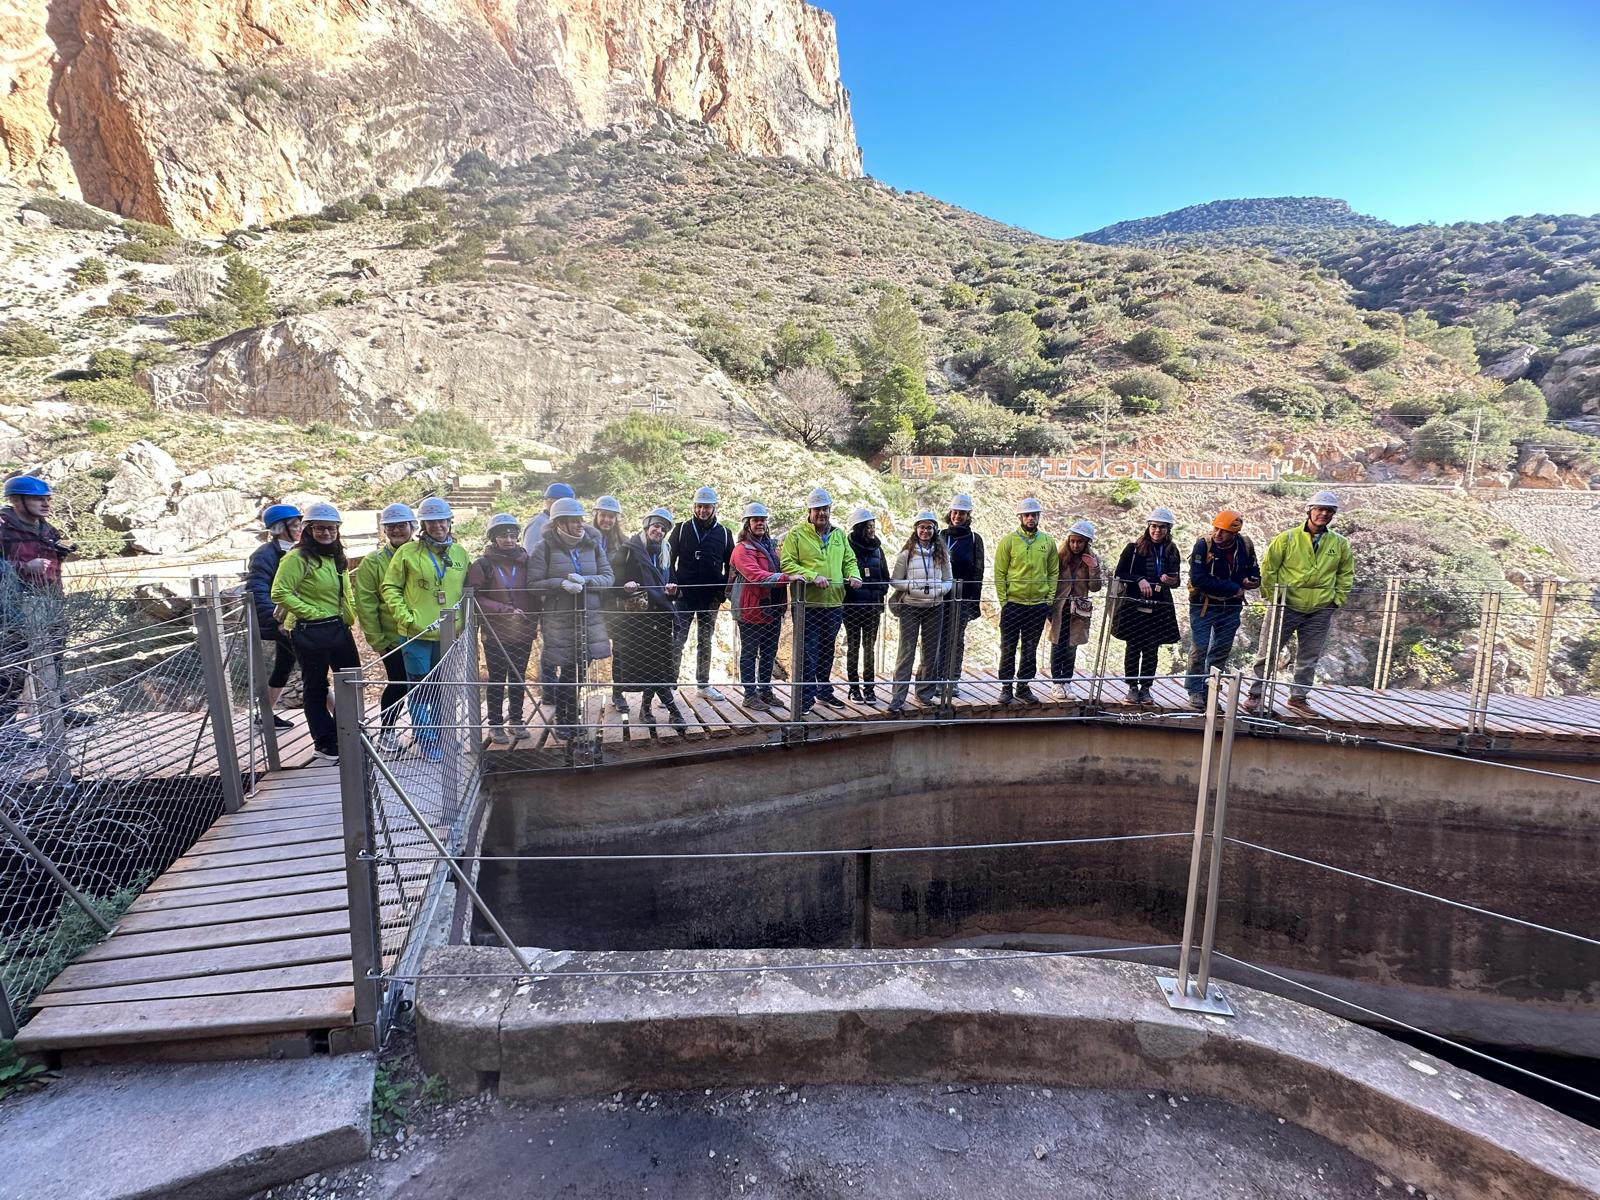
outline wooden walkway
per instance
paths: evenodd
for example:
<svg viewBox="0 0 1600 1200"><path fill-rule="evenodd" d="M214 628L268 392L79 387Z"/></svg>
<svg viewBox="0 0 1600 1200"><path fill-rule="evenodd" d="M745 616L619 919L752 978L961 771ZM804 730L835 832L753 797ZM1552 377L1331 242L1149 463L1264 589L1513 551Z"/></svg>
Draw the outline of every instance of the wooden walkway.
<svg viewBox="0 0 1600 1200"><path fill-rule="evenodd" d="M16 1041L23 1052L57 1054L66 1061L290 1055L357 1046L338 767L308 764L310 747L301 716L281 743L284 770L264 779L239 813L223 815L131 905L111 936L70 964L32 1003L37 1012ZM653 736L611 708L609 686L596 687L586 705L606 761L622 762L778 741L788 713L748 708L726 687L728 699L712 702L690 687L677 689L689 728L681 739L664 721ZM1456 745L1465 723L1464 693L1325 688L1312 693L1319 719L1290 718L1289 724L1394 738L1413 744ZM1574 697L1540 700L1493 695L1487 731L1493 745L1535 746L1549 755L1600 758L1600 700ZM158 763L193 763L199 716L183 713L149 715L118 729L109 746L90 752L94 730L85 730L81 762L114 778L125 755L159 755ZM955 706L957 718L1032 719L1085 714L1090 688L1079 680L1069 701L1048 700L1045 685L1034 685L1041 705L1000 707L998 682L989 672L967 678ZM390 933L408 917L399 887L415 896L436 864L428 859L420 830L389 846L418 858L381 878L380 919ZM1101 705L1110 721L1132 715L1198 730L1179 678L1157 680L1153 709L1122 704L1123 687L1107 682ZM817 705L806 725L820 736L846 737L883 727L892 688L879 683L877 704ZM558 769L566 750L541 727L545 709L534 706L533 737L507 749ZM440 769L412 753L398 763L408 790L430 791ZM934 720L935 712L911 700L900 720ZM399 946L385 942L385 959L392 963ZM397 811L395 829L409 827ZM214 775L215 761L198 764Z"/></svg>

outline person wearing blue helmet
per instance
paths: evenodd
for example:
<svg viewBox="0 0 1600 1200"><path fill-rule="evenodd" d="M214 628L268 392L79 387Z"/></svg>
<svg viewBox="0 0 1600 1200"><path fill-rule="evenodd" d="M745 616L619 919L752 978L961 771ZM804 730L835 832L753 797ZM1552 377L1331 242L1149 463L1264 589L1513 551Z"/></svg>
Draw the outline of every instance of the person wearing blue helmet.
<svg viewBox="0 0 1600 1200"><path fill-rule="evenodd" d="M276 729L291 728L292 722L275 712L283 691L296 665L292 641L275 616L276 605L271 596L272 583L283 558L298 542L303 522L301 510L294 505L277 503L264 509L261 519L268 539L252 553L248 561L246 589L256 609L258 638L274 647L274 657L268 679L269 701L268 711ZM268 717L265 712L261 718L263 724Z"/></svg>
<svg viewBox="0 0 1600 1200"><path fill-rule="evenodd" d="M550 519L550 511L556 501L562 499L576 499L576 494L571 485L563 482L554 482L545 489L543 510L528 522L523 532L522 541L523 548L531 556L535 551Z"/></svg>
<svg viewBox="0 0 1600 1200"><path fill-rule="evenodd" d="M57 690L64 723L74 726L91 722L90 716L68 709L62 664L67 636L61 562L76 549L63 541L61 532L48 521L52 506L52 489L44 479L23 474L6 480L3 490L7 505L0 513L0 554L10 566L17 591L18 610L26 628L43 642L43 649L54 661ZM35 657L42 650L29 647Z"/></svg>

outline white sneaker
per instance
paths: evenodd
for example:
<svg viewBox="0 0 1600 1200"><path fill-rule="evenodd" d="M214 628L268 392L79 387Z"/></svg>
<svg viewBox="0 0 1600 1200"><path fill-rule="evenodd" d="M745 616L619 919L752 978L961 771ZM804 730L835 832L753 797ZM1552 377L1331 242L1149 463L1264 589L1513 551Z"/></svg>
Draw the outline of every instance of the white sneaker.
<svg viewBox="0 0 1600 1200"><path fill-rule="evenodd" d="M382 732L377 742L377 748L383 755L394 756L400 754L401 746L399 736L391 730Z"/></svg>
<svg viewBox="0 0 1600 1200"><path fill-rule="evenodd" d="M314 749L311 757L314 762L330 764L337 764L339 760L338 754L325 751L318 749Z"/></svg>
<svg viewBox="0 0 1600 1200"><path fill-rule="evenodd" d="M1059 683L1055 683L1052 688L1052 694L1054 699L1059 702L1067 702L1070 698L1070 694L1067 688Z"/></svg>
<svg viewBox="0 0 1600 1200"><path fill-rule="evenodd" d="M722 701L726 698L715 686L707 685L702 685L698 690L700 695L705 698L712 701Z"/></svg>

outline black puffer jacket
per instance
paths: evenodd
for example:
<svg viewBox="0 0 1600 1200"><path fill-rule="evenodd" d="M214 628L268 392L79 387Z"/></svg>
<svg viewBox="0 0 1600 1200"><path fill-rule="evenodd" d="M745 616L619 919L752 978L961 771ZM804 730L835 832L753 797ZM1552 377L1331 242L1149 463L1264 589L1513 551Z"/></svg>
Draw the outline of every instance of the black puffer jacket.
<svg viewBox="0 0 1600 1200"><path fill-rule="evenodd" d="M856 589L846 588L844 594L844 604L848 606L858 605L883 606L889 587L889 567L879 538L875 537L868 539L860 536L856 528L851 531L848 540L857 560L862 586Z"/></svg>

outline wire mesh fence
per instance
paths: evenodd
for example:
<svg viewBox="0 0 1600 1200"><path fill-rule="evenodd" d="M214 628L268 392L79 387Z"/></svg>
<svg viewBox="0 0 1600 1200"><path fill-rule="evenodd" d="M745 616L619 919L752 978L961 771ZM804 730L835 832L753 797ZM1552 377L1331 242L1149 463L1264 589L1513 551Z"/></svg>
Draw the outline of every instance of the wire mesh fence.
<svg viewBox="0 0 1600 1200"><path fill-rule="evenodd" d="M0 978L13 1022L20 1022L33 998L72 960L101 937L142 890L195 842L226 807L237 804L253 774L258 758L246 611L235 601L218 596L213 585L203 594L153 613L146 598L124 594L38 594L13 597L5 625L8 653L0 662L7 706L0 713Z"/></svg>

